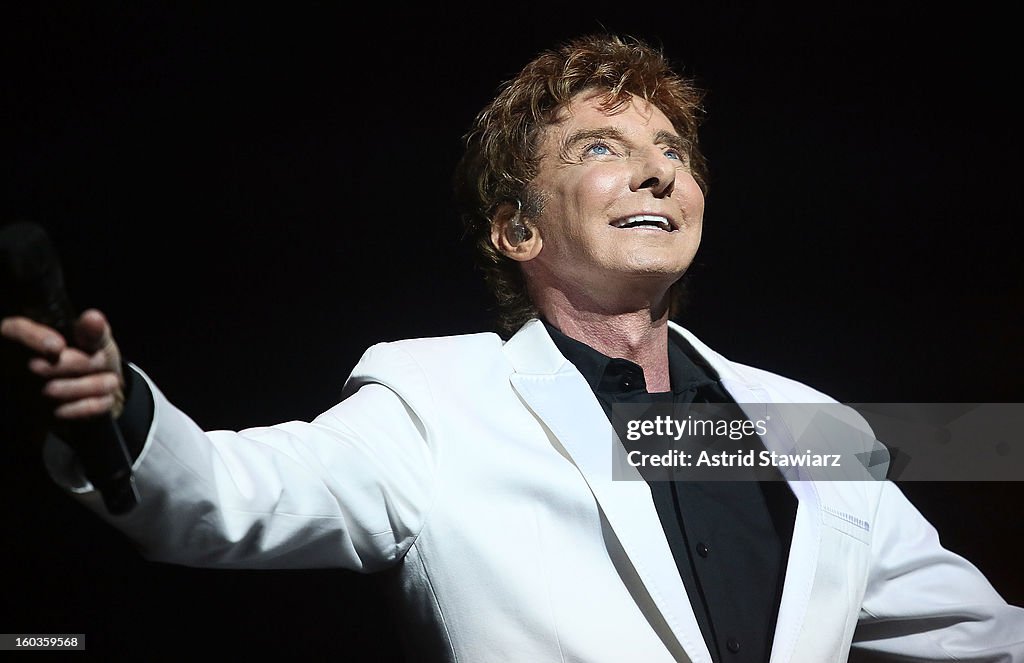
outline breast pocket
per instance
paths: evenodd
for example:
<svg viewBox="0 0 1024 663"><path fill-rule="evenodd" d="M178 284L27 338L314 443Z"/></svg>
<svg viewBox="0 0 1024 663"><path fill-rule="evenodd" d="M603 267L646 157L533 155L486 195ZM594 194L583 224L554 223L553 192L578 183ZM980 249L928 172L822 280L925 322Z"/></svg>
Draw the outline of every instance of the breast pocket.
<svg viewBox="0 0 1024 663"><path fill-rule="evenodd" d="M824 503L821 507L823 525L839 531L857 540L866 545L871 545L871 525L869 521L843 510Z"/></svg>

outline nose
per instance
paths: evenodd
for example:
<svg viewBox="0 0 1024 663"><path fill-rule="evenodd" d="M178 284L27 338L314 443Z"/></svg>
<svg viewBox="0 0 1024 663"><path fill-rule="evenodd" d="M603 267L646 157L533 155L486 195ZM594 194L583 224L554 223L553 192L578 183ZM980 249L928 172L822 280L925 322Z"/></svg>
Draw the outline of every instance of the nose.
<svg viewBox="0 0 1024 663"><path fill-rule="evenodd" d="M632 178L631 189L637 191L648 189L655 197L660 198L670 196L674 188L676 172L675 162L667 157L660 148L656 147L647 151L639 161Z"/></svg>

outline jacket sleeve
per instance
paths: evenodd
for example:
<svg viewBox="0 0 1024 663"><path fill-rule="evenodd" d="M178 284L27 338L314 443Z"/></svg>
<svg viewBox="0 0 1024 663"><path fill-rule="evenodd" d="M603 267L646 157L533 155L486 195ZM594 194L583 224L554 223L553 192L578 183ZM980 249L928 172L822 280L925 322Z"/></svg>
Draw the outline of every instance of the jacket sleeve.
<svg viewBox="0 0 1024 663"><path fill-rule="evenodd" d="M361 361L363 380L339 403L310 422L296 421L238 431L205 431L176 407L144 376L154 399L153 421L133 471L141 502L126 515L107 514L100 497L55 440L49 440L47 465L53 478L111 524L127 534L147 559L192 566L228 568L310 568L339 567L368 573L399 561L418 535L431 502L434 483L434 456L429 425L420 417L426 406L415 401L430 397L416 365L401 354L377 346L373 362ZM372 363L392 363L387 372L408 375L402 394L372 379Z"/></svg>
<svg viewBox="0 0 1024 663"><path fill-rule="evenodd" d="M851 662L878 661L962 661L1004 663L1024 661L1024 609L1008 605L976 567L963 558L942 547L936 531L893 483L884 482L872 544L872 564L850 658Z"/></svg>

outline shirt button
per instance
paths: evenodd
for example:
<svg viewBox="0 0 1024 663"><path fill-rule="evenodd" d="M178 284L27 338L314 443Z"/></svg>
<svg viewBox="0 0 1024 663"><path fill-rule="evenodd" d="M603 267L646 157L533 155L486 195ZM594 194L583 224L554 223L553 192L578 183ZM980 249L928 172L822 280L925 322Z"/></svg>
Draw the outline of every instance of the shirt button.
<svg viewBox="0 0 1024 663"><path fill-rule="evenodd" d="M730 638L727 642L727 648L730 652L734 653L738 653L740 649L740 642L735 638Z"/></svg>
<svg viewBox="0 0 1024 663"><path fill-rule="evenodd" d="M706 558L709 553L709 548L705 543L701 542L697 544L697 551L700 556Z"/></svg>
<svg viewBox="0 0 1024 663"><path fill-rule="evenodd" d="M633 385L633 379L629 376L627 376L622 378L620 385L623 390L629 390Z"/></svg>

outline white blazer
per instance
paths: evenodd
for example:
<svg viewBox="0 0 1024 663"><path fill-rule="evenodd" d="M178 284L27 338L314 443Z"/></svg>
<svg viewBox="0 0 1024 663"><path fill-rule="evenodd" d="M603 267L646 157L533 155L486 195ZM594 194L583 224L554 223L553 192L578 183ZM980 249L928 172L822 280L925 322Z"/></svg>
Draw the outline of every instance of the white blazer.
<svg viewBox="0 0 1024 663"><path fill-rule="evenodd" d="M125 516L105 515L101 500L70 464L51 454L51 475L133 539L149 559L194 566L244 568L342 567L367 572L395 566L409 639L417 658L468 662L705 663L711 660L667 544L646 482L611 480L613 429L583 376L559 352L541 323L534 319L507 342L488 333L378 344L368 349L347 381L342 401L313 420L244 430L204 432L152 385L156 416L134 471L142 504ZM861 650L919 660L1024 661L1024 609L1008 606L973 565L941 547L934 530L890 481L790 482L799 503L770 662L836 663ZM792 380L725 360L680 326L672 325L718 372L726 389L740 403L831 402L826 396Z"/></svg>

